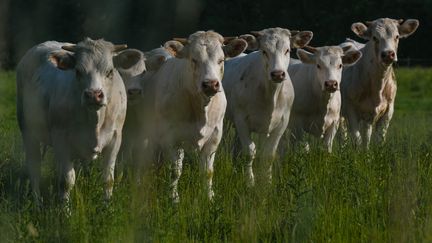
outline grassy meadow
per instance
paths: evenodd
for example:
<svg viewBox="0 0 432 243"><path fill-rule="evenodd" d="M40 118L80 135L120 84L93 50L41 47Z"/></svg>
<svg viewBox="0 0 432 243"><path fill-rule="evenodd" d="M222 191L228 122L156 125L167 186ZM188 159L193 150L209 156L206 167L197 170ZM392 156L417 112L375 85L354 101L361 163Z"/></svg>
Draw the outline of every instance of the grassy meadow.
<svg viewBox="0 0 432 243"><path fill-rule="evenodd" d="M398 90L395 115L389 129L386 145L372 147L368 152L358 151L349 146L343 149L336 141L333 154L328 154L315 143L310 152L290 151L275 163L273 183L269 185L258 182L255 187L247 188L241 159L233 160L231 155L232 129L224 139L216 156L214 177L215 199L211 203L207 198L196 155L192 153L187 154L179 187L181 202L175 206L169 198L169 172L167 164L156 172L148 174L139 185L127 176L116 182L112 201L104 203L99 161L77 167L76 185L72 193L71 214L68 218L57 200L57 181L56 168L50 148L44 158L41 188L44 200L43 208L37 208L33 204L25 165L21 139L15 117L15 74L11 72L0 72L0 242L184 242L188 241L203 242L381 242L432 242L432 69L414 68L399 68L396 72L398 80Z"/></svg>

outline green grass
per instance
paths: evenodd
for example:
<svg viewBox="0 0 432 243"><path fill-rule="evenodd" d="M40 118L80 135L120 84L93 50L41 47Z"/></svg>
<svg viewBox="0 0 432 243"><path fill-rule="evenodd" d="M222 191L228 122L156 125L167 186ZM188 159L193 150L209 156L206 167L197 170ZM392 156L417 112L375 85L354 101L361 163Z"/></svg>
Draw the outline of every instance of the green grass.
<svg viewBox="0 0 432 243"><path fill-rule="evenodd" d="M72 194L72 215L66 217L57 201L56 170L50 149L43 165L43 180L41 186L45 204L41 210L33 206L23 159L21 140L15 119L15 85L13 73L0 73L0 242L16 241L23 242L161 242L210 241L273 242L277 241L302 242L428 242L432 241L432 126L432 117L429 109L432 105L432 69L397 69L399 83L395 114L389 131L387 144L373 148L367 153L348 148L342 149L337 144L333 154L328 154L315 146L309 154L298 151L288 153L276 163L273 183L269 185L258 184L253 188L247 188L241 161L233 161L230 154L231 137L224 138L217 155L214 179L216 196L214 202L208 202L194 153L189 155L185 159L184 171L180 181L181 202L176 206L171 203L168 190L169 174L166 167L144 178L141 186L126 178L116 183L113 200L108 204L104 203L100 169L97 160L89 169L77 168L77 185Z"/></svg>

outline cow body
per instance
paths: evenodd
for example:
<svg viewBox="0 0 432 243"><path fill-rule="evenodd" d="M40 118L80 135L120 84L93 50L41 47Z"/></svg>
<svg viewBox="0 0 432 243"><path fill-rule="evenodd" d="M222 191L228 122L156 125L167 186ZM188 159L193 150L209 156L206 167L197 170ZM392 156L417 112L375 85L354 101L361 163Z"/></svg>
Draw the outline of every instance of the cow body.
<svg viewBox="0 0 432 243"><path fill-rule="evenodd" d="M261 135L262 147L259 148L269 176L271 179L271 163L274 157L279 141L287 126L294 97L294 93L290 78L286 71L290 59L289 54L292 44L297 47L307 44L312 37L312 32L302 32L292 36L289 30L278 28L271 28L242 37L248 41L249 49L260 49L250 54L227 61L223 82L226 92L228 101L227 116L233 123L242 147L248 157L247 173L250 184L254 184L254 177L252 166L256 153L256 146L251 136L253 132Z"/></svg>
<svg viewBox="0 0 432 243"><path fill-rule="evenodd" d="M373 129L375 126L375 134L377 142L384 141L387 130L394 111L394 104L397 88L392 63L397 61L397 49L400 38L405 38L414 32L417 28L419 24L417 20L410 20L404 21L384 18L368 23L368 27L361 23L356 23L352 25L352 30L360 37L369 40L360 50L364 56L357 64L347 68L343 73L343 80L341 85L342 99L342 115L347 121L349 130L357 145L363 144L365 148L369 147L370 142Z"/></svg>
<svg viewBox="0 0 432 243"><path fill-rule="evenodd" d="M113 66L113 53L119 49L110 43L102 40L95 41L88 39L76 45L52 41L46 42L36 46L29 50L17 66L17 112L18 120L24 142L27 163L34 194L39 198L40 194L39 189L41 155L40 150L41 144L53 146L54 156L59 166L60 181L63 185L61 195L64 200L68 201L70 191L75 182L75 172L72 160L77 158L90 160L95 158L102 152L104 163L104 174L106 199L110 197L112 193L115 161L122 140L122 129L126 112L126 95L124 85L120 76Z"/></svg>

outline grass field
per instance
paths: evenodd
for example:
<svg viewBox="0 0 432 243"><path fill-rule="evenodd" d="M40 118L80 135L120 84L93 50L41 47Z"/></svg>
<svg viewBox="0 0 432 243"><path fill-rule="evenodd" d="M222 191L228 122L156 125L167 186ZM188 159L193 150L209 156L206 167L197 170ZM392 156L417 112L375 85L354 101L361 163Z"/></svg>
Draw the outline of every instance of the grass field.
<svg viewBox="0 0 432 243"><path fill-rule="evenodd" d="M114 197L109 204L104 203L100 171L97 161L88 167L77 169L77 183L72 195L72 215L65 217L61 206L57 203L56 168L50 149L45 157L42 186L44 205L40 210L33 206L23 158L21 140L15 119L15 87L14 72L0 72L0 242L145 242L149 241L166 242L204 241L253 242L259 241L274 242L432 242L432 69L409 69L401 68L397 70L398 90L395 115L389 130L387 143L379 147L374 146L368 153L350 148L341 149L337 143L333 154L328 154L315 145L308 154L301 151L289 152L275 164L275 175L272 185L257 184L254 188L247 188L245 175L242 170L241 161L233 161L230 154L231 137L224 138L216 159L215 172L215 199L212 203L207 200L203 181L199 174L196 156L190 153L185 160L184 172L180 181L181 202L173 206L169 197L168 183L169 175L166 167L144 179L142 185L137 185L127 178L115 184Z"/></svg>

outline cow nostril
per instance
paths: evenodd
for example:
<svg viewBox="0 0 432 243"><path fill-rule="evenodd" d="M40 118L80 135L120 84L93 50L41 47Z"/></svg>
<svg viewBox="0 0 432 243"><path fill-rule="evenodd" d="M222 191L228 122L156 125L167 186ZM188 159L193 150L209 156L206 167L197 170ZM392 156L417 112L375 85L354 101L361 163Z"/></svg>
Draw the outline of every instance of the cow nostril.
<svg viewBox="0 0 432 243"><path fill-rule="evenodd" d="M96 91L95 92L95 97L98 99L103 99L104 97L104 93L100 90Z"/></svg>
<svg viewBox="0 0 432 243"><path fill-rule="evenodd" d="M395 53L392 51L389 52L389 57L391 57L393 59L395 57Z"/></svg>
<svg viewBox="0 0 432 243"><path fill-rule="evenodd" d="M330 80L331 81L326 81L324 82L324 86L327 88L337 88L338 86L337 82L336 81Z"/></svg>

